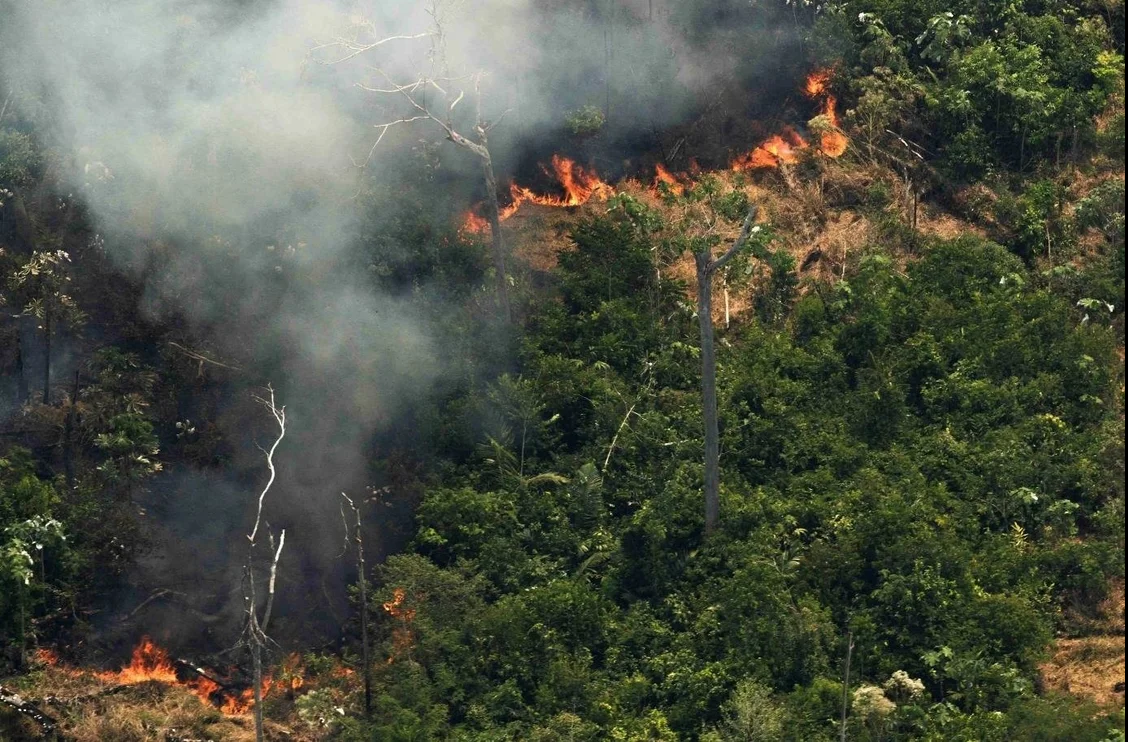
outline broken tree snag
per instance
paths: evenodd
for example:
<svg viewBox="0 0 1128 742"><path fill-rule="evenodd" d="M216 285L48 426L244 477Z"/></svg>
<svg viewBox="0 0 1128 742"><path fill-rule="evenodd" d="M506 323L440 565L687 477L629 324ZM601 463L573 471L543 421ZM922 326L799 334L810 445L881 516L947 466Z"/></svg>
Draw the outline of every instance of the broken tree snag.
<svg viewBox="0 0 1128 742"><path fill-rule="evenodd" d="M5 687L0 685L0 703L13 709L18 713L31 719L39 726L43 736L47 737L54 734L57 728L57 721L52 717L46 714L33 703Z"/></svg>
<svg viewBox="0 0 1128 742"><path fill-rule="evenodd" d="M173 661L176 665L205 679L224 690L230 690L234 687L229 683L222 680L196 664L181 658L174 658Z"/></svg>
<svg viewBox="0 0 1128 742"><path fill-rule="evenodd" d="M705 532L708 536L715 530L719 522L719 435L716 392L716 365L714 349L714 330L712 316L712 280L716 272L730 262L746 244L752 233L758 206L752 205L745 219L741 231L730 249L719 258L713 259L710 249L706 248L694 254L698 286L698 315L701 347L704 436L704 472Z"/></svg>

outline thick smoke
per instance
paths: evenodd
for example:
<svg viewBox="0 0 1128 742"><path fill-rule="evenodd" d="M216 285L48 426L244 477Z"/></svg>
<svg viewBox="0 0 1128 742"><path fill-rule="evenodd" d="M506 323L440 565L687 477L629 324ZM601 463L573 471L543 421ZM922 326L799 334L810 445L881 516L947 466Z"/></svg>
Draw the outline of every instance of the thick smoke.
<svg viewBox="0 0 1128 742"><path fill-rule="evenodd" d="M565 112L587 105L602 107L618 140L684 121L739 68L740 50L706 41L675 3L640 1L560 3L526 0L442 3L440 56L433 37L397 40L341 64L328 64L348 51L334 39L372 40L433 30L429 4L390 0L356 3L309 0L234 2L230 0L12 0L0 4L0 64L10 88L18 90L44 136L63 156L59 179L86 206L112 260L144 282L143 305L153 318L186 317L192 331L254 378L271 380L290 413L289 444L280 450L283 469L273 504L275 525L293 529L283 567L307 603L320 601L323 574L333 569L341 541L337 493L369 481L368 442L409 400L422 398L444 371L431 327L411 302L377 293L356 253L362 221L355 193L397 180L392 167L417 167L402 151L420 138L438 141L442 133L428 122L395 128L361 174L353 163L366 157L381 123L410 113L401 97L366 93L354 83L407 82L445 67L451 85L473 90L469 75L481 71L486 118L509 117L493 141L501 168L515 167L524 142L559 133ZM235 616L241 548L255 482L177 470L157 481L149 519L161 523L166 541L142 568L142 583L212 586L204 614ZM470 183L448 210L462 209L480 171L474 158L447 144L443 160ZM261 472L262 458L242 420L227 422L224 432L245 445L235 471ZM455 114L456 125L466 126L474 106L469 99Z"/></svg>

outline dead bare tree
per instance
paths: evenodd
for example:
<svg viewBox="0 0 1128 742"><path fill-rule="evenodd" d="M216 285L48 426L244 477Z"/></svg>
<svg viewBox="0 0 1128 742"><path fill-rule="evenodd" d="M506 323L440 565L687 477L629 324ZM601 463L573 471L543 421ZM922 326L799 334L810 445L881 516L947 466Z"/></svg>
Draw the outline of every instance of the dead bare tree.
<svg viewBox="0 0 1128 742"><path fill-rule="evenodd" d="M719 258L713 260L711 248L707 247L694 254L697 269L698 299L698 314L701 343L703 411L705 444L704 461L705 529L707 535L714 531L719 521L719 438L716 391L716 365L714 347L714 329L712 315L712 281L715 273L729 263L745 245L752 233L754 220L759 207L753 205L745 219L741 231L732 246Z"/></svg>
<svg viewBox="0 0 1128 742"><path fill-rule="evenodd" d="M432 64L431 73L421 72L406 80L400 80L380 66L369 67L378 82L372 84L357 82L356 86L369 92L400 97L407 105L410 113L400 118L375 125L378 134L369 151L368 156L360 165L366 165L388 131L395 126L423 121L432 123L443 131L447 139L477 157L481 163L491 229L491 245L496 277L498 303L504 320L508 325L512 318L508 289L505 248L500 226L500 212L496 180L488 139L490 131L504 118L505 112L494 122L487 121L482 114L482 97L481 90L484 73L480 71L461 75L453 75L447 62L444 11L451 3L445 0L431 0L428 10L432 27L424 32L364 40L360 38L340 38L314 48L314 53L339 50L337 58L318 60L328 64L338 64L369 53L391 41L408 41L428 38L431 44L428 57ZM475 105L472 127L473 138L463 135L456 127L454 110L466 96L466 86L472 86ZM374 30L374 25L361 23L354 26L358 33Z"/></svg>
<svg viewBox="0 0 1128 742"><path fill-rule="evenodd" d="M360 610L361 637L365 712L366 718L371 716L372 695L371 690L371 668L368 632L368 611L366 577L366 567L363 548L361 504L356 503L342 491L341 495L353 512L355 518L354 531L354 541L357 553L358 595ZM349 523L345 520L346 539L345 548L347 549ZM342 509L342 516L344 520L344 513Z"/></svg>
<svg viewBox="0 0 1128 742"><path fill-rule="evenodd" d="M258 498L253 528L248 535L249 547L248 557L244 569L244 595L246 619L240 643L247 648L251 656L253 677L254 717L256 742L264 742L263 713L262 709L263 691L263 654L271 641L266 633L271 617L276 588L277 568L285 541L285 529L281 531L276 543L268 524L264 527L268 537L271 557L265 603L260 610L253 562L260 529L264 526L263 513L265 498L276 478L274 455L286 432L285 407L276 406L274 391L268 384L268 397L255 397L258 401L270 411L278 427L278 435L269 449L262 449L265 455L270 476Z"/></svg>

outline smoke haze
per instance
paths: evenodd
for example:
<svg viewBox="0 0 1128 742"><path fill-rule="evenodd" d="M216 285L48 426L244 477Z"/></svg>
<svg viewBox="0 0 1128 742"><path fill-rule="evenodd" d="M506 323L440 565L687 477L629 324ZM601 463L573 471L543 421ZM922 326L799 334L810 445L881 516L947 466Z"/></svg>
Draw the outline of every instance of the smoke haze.
<svg viewBox="0 0 1128 742"><path fill-rule="evenodd" d="M441 133L428 123L394 128L362 174L353 163L365 158L378 132L372 126L410 113L400 97L365 93L354 84L407 83L441 66L428 39L396 40L341 64L339 38L367 43L390 35L423 33L431 27L426 4L389 0L355 3L303 0L260 2L145 0L22 0L0 4L0 65L26 116L34 116L60 154L57 178L86 207L112 261L144 282L143 307L154 320L179 317L224 358L235 359L250 379L272 382L289 413L288 443L280 451L281 477L267 509L272 524L293 529L283 563L307 600L317 600L316 576L334 570L342 536L337 493L368 483L370 439L445 374L431 321L409 297L378 292L357 251L365 202L355 195L397 182L401 168L420 167L409 148L422 138L438 140ZM564 113L588 104L610 109L608 137L620 141L685 121L717 87L739 73L742 55L731 43L708 41L673 2L548 3L531 0L449 3L440 15L452 85L472 88L464 74L483 71L485 117L510 116L492 141L503 170L516 168L524 143L560 129ZM164 529L167 545L141 565L140 584L212 584L212 604L197 606L203 613L237 616L236 586L255 480L180 470L155 479L150 517ZM440 217L466 207L480 169L473 158L451 146L443 148L443 165L466 178L447 203L422 206ZM261 474L264 426L249 432L245 420L227 420L224 433L241 442L235 470ZM454 114L456 125L465 125L474 108L469 100Z"/></svg>

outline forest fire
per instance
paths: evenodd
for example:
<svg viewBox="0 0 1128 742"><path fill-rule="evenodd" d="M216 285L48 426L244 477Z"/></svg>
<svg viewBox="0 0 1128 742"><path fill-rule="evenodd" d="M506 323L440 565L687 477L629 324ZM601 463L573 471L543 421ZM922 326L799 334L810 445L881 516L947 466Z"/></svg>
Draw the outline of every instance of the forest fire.
<svg viewBox="0 0 1128 742"><path fill-rule="evenodd" d="M782 165L791 165L797 161L798 151L807 148L809 144L796 132L788 127L782 134L774 135L750 152L736 157L730 165L731 169L736 172L759 168L776 168Z"/></svg>
<svg viewBox="0 0 1128 742"><path fill-rule="evenodd" d="M500 208L499 219L505 221L515 214L525 202L547 207L564 208L581 206L593 198L604 201L614 195L614 189L600 178L596 172L584 168L571 159L558 155L553 155L550 168L541 166L545 173L554 178L563 190L563 195L542 195L515 183L510 184L510 203ZM463 216L459 231L464 234L490 234L490 222L470 209Z"/></svg>
<svg viewBox="0 0 1128 742"><path fill-rule="evenodd" d="M464 235L469 235L488 234L490 230L490 225L488 220L476 214L473 209L469 209L464 214L459 231Z"/></svg>
<svg viewBox="0 0 1128 742"><path fill-rule="evenodd" d="M821 133L820 142L820 149L826 156L835 158L844 154L848 146L848 140L841 130L836 108L837 104L836 97L828 92L828 87L832 71L829 68L813 72L808 76L805 87L805 91L809 98L824 97L821 115L826 117L827 121L832 128Z"/></svg>
<svg viewBox="0 0 1128 742"><path fill-rule="evenodd" d="M736 157L729 165L734 172L760 168L776 168L782 165L794 164L798 159L798 151L809 148L809 143L793 130L789 128L780 134L774 135L750 152ZM848 146L848 140L841 131L836 108L837 102L835 97L827 92L832 71L828 68L814 71L807 77L804 87L805 94L812 98L823 98L820 114L831 128L820 133L819 151L829 157L836 158L844 154Z"/></svg>
<svg viewBox="0 0 1128 742"><path fill-rule="evenodd" d="M559 155L553 155L551 169L543 168L546 174L554 177L563 189L565 195L559 196L538 194L513 182L510 186L511 203L501 210L501 219L505 220L518 210L523 203L527 202L543 206L562 208L581 206L593 198L605 201L614 194L614 189L600 178L594 171L586 170L570 159Z"/></svg>
<svg viewBox="0 0 1128 742"><path fill-rule="evenodd" d="M66 674L76 676L90 675L103 682L121 686L153 682L179 686L189 690L204 702L216 706L227 715L241 715L249 712L254 706L253 687L235 691L226 687L203 671L195 668L196 676L187 680L181 680L176 669L177 662L173 661L166 650L145 635L132 651L130 663L117 671L90 672L63 666L56 653L48 649L41 649L35 654L38 661ZM263 679L262 694L266 696L273 684L272 678L267 674Z"/></svg>
<svg viewBox="0 0 1128 742"><path fill-rule="evenodd" d="M554 178L563 190L563 195L538 194L529 188L510 183L510 202L499 209L500 222L509 219L526 203L555 208L578 207L593 199L605 201L615 194L614 188L600 178L598 174L561 155L552 155L551 168L542 166L545 173ZM824 118L827 128L818 132L818 150L827 157L838 158L848 149L848 138L841 132L836 97L828 92L833 69L824 67L807 75L802 91L811 99L821 99L819 116ZM810 148L810 143L791 127L786 127L750 151L735 157L729 164L730 171L739 172L757 169L770 169L796 164L800 151ZM683 195L701 169L695 160L691 160L690 175L673 173L662 164L656 164L651 193L659 194L662 186L675 195ZM480 206L465 211L458 231L464 236L490 234L490 222L476 212Z"/></svg>
<svg viewBox="0 0 1128 742"><path fill-rule="evenodd" d="M674 175L660 163L655 166L656 173L653 187L654 191L658 191L663 184L668 190L676 195L681 195L686 191L686 186Z"/></svg>

